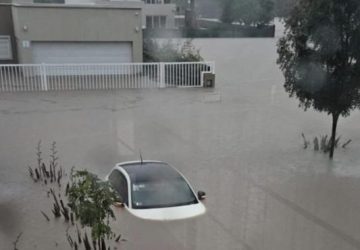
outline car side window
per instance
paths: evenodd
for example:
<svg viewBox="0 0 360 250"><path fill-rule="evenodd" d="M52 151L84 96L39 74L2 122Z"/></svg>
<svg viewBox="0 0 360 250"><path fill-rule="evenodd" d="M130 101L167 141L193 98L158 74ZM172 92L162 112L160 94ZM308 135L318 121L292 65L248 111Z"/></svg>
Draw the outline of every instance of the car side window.
<svg viewBox="0 0 360 250"><path fill-rule="evenodd" d="M127 205L128 205L128 188L127 181L125 177L121 172L120 175L120 183L121 197L123 198L123 202Z"/></svg>
<svg viewBox="0 0 360 250"><path fill-rule="evenodd" d="M110 175L109 178L110 183L115 190L116 190L120 197L123 203L126 203L124 204L128 205L128 190L127 181L124 175L119 171L115 169Z"/></svg>

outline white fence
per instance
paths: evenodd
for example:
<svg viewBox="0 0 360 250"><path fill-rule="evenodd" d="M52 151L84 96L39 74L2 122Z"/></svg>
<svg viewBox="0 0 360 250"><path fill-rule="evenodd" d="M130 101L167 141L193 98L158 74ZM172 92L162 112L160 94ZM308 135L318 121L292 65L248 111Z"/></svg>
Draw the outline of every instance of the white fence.
<svg viewBox="0 0 360 250"><path fill-rule="evenodd" d="M174 87L202 87L202 74L205 72L215 73L215 62L182 62L180 63L142 63L120 64L26 64L0 65L0 92L31 91L81 90L95 90L110 89L133 88L151 88Z"/></svg>

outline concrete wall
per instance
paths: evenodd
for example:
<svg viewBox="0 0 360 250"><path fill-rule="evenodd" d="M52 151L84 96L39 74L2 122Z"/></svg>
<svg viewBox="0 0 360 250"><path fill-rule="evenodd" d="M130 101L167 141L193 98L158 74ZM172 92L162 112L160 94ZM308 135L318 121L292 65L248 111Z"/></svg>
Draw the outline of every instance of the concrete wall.
<svg viewBox="0 0 360 250"><path fill-rule="evenodd" d="M174 29L175 27L175 23L176 5L174 4L166 4L165 5L164 0L161 0L160 3L156 4L145 4L143 8L143 26L146 27L146 16L165 16L167 17L166 22L166 29ZM143 0L86 0L89 1L98 1L96 2L104 1L111 2L109 3L115 4L121 2L138 2ZM69 1L83 1L81 0L66 0Z"/></svg>
<svg viewBox="0 0 360 250"><path fill-rule="evenodd" d="M80 4L93 3L96 1L94 0L65 0L65 4Z"/></svg>
<svg viewBox="0 0 360 250"><path fill-rule="evenodd" d="M16 47L16 43L14 33L12 17L11 5L9 4L0 4L0 35L8 35L11 37L12 47L12 55L13 59L11 60L0 60L0 64L11 63L15 63L17 62L16 57L17 59Z"/></svg>
<svg viewBox="0 0 360 250"><path fill-rule="evenodd" d="M145 4L143 11L143 23L146 27L146 16L165 16L167 17L166 22L166 28L169 29L174 29L175 27L175 21L176 5L174 4Z"/></svg>
<svg viewBox="0 0 360 250"><path fill-rule="evenodd" d="M24 4L22 3L31 4L35 1L33 0L12 0L13 3Z"/></svg>
<svg viewBox="0 0 360 250"><path fill-rule="evenodd" d="M116 7L112 6L100 5L93 6L87 5L76 5L38 4L33 4L29 5L13 5L14 26L20 63L32 63L32 56L31 41L55 41L59 42L63 41L82 42L86 41L91 42L109 41L113 42L117 41L132 42L133 46L133 62L142 62L142 57L143 49L141 24L142 20L141 6L136 6L120 5ZM26 41L30 41L30 47L29 45Z"/></svg>

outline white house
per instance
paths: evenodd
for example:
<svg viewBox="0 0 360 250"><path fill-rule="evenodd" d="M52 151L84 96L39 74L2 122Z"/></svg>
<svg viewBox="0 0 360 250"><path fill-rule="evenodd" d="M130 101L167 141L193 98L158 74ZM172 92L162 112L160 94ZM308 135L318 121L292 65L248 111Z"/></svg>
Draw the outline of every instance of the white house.
<svg viewBox="0 0 360 250"><path fill-rule="evenodd" d="M139 1L135 2L122 2L118 4L107 4L83 2L64 4L35 3L24 0L18 0L10 4L0 4L0 62L6 63L17 62L26 64L57 63L123 63L142 62L143 57L142 16L143 3Z"/></svg>
<svg viewBox="0 0 360 250"><path fill-rule="evenodd" d="M142 11L143 15L143 28L152 29L175 29L175 23L176 5L170 0L59 0L61 1L65 1L65 4L81 4L92 3L96 4L105 3L110 3L115 4L118 2L136 2L143 1L145 4Z"/></svg>

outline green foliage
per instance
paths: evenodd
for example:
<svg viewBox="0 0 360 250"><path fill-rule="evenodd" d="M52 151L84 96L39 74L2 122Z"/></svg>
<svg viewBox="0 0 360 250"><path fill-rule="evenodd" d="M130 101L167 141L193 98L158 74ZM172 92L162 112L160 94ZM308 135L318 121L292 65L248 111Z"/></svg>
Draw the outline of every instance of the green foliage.
<svg viewBox="0 0 360 250"><path fill-rule="evenodd" d="M68 190L69 207L83 226L87 226L91 228L92 238L98 240L113 236L112 230L109 225L109 217L116 219L111 206L117 199L116 193L113 190L108 182L99 180L96 176L85 170L83 171L76 171L71 174L71 184Z"/></svg>
<svg viewBox="0 0 360 250"><path fill-rule="evenodd" d="M197 51L192 44L192 40L188 40L181 46L173 42L171 39L162 44L161 45L153 39L146 39L144 42L144 62L180 62L203 61L198 49Z"/></svg>
<svg viewBox="0 0 360 250"><path fill-rule="evenodd" d="M270 23L274 18L274 12L275 4L273 0L259 0L258 5L259 3L258 16L259 14L257 24L262 25L264 25Z"/></svg>
<svg viewBox="0 0 360 250"><path fill-rule="evenodd" d="M157 43L154 39L147 39L144 43L144 62L193 62L204 61L200 54L198 49L197 51L193 46L191 40L187 40L181 47L179 44L175 44L171 39L167 41L162 44ZM184 74L180 71L175 72L177 73L172 72L172 65L165 65L165 70L166 74L165 82L172 86L178 86L187 84L190 81L195 81L194 83L201 85L201 73L207 66L204 64L198 64L197 67L193 67L191 74ZM149 74L151 75L155 70L150 70ZM157 78L157 75L153 76Z"/></svg>
<svg viewBox="0 0 360 250"><path fill-rule="evenodd" d="M234 11L234 16L235 20L246 25L248 25L255 24L258 20L260 18L259 15L260 6L259 1L255 0L239 0L235 2Z"/></svg>
<svg viewBox="0 0 360 250"><path fill-rule="evenodd" d="M174 3L176 6L177 10L177 14L179 14L184 15L185 13L186 8L187 10L188 4L186 0L173 0L172 3Z"/></svg>
<svg viewBox="0 0 360 250"><path fill-rule="evenodd" d="M72 168L70 176L67 175L58 161L56 142L53 142L50 149L50 158L48 163L45 163L42 157L43 153L41 149L41 140L36 146L37 167L28 166L29 175L33 179L35 183L41 183L42 186L51 188L47 192L47 197L53 199L52 212L55 218L64 218L64 222L68 224L66 232L66 237L70 245L71 249L79 249L78 247L83 241L85 249L89 250L93 249L106 250L106 245L116 236L112 231L109 225L109 221L110 217L116 219L110 206L118 199L115 192L111 188L109 183L99 180L96 175L92 174L87 171L78 171L74 172L74 167ZM65 190L61 188L63 183L63 176L70 179L66 186ZM50 221L49 217L44 211L40 210L41 213L46 220ZM72 238L70 231L76 232L77 237L77 241ZM91 230L92 238L87 236L88 226ZM78 222L83 226L83 230L78 228ZM117 237L117 241L120 239L121 235ZM68 199L68 204L65 203ZM93 246L89 243L92 242Z"/></svg>
<svg viewBox="0 0 360 250"><path fill-rule="evenodd" d="M222 13L220 19L223 23L225 23L229 24L233 23L235 18L233 14L233 5L235 0L220 0L220 4L222 9Z"/></svg>
<svg viewBox="0 0 360 250"><path fill-rule="evenodd" d="M343 1L339 0L302 0L286 21L286 36L279 41L278 46L279 57L278 61L285 77L285 90L292 96L296 96L300 101L300 105L306 109L310 107L322 112L326 112L330 114L337 113L347 116L351 110L360 107L360 48L359 44L360 40L360 2L356 0Z"/></svg>
<svg viewBox="0 0 360 250"><path fill-rule="evenodd" d="M275 0L275 15L278 17L288 17L290 14L293 8L295 7L298 0Z"/></svg>
<svg viewBox="0 0 360 250"><path fill-rule="evenodd" d="M286 34L278 43L278 63L285 77L285 89L291 97L297 97L300 102L299 106L306 110L311 107L318 111L331 114L333 118L332 135L332 149L329 156L332 157L336 133L336 127L339 116L348 116L353 109L360 108L360 0L301 0L291 13L290 17L286 19Z"/></svg>
<svg viewBox="0 0 360 250"><path fill-rule="evenodd" d="M220 3L222 10L221 20L225 23L231 23L235 21L239 22L246 25L264 25L269 23L274 17L274 4L273 0L220 0Z"/></svg>
<svg viewBox="0 0 360 250"><path fill-rule="evenodd" d="M192 41L193 40L187 39L181 48L180 51L180 56L179 60L183 62L190 62L199 61L203 61L203 59L200 54L200 51L193 46Z"/></svg>

